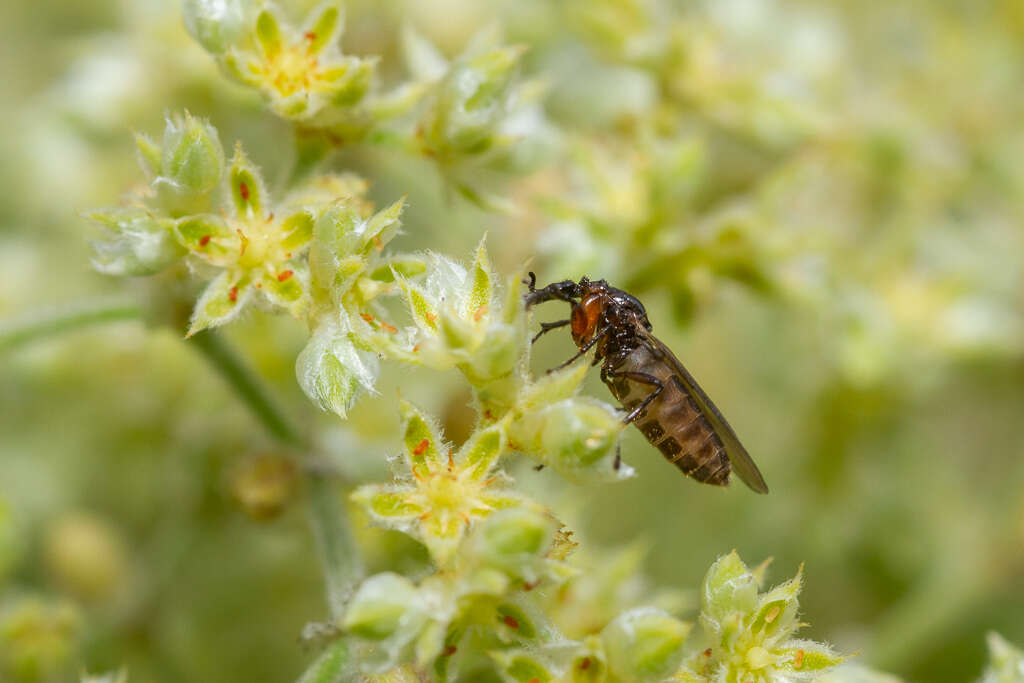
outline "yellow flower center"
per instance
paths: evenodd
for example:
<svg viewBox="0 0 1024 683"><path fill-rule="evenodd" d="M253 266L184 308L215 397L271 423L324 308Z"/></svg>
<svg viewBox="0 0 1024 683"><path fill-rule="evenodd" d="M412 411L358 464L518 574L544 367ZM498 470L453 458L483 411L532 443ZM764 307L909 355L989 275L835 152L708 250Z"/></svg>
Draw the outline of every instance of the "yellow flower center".
<svg viewBox="0 0 1024 683"><path fill-rule="evenodd" d="M272 214L268 217L236 218L230 220L230 226L239 237L238 250L235 256L237 266L246 270L252 270L270 264L270 272L275 272L287 262L291 255L285 252L280 243L287 237L282 224Z"/></svg>
<svg viewBox="0 0 1024 683"><path fill-rule="evenodd" d="M468 524L471 520L471 516L487 510L488 506L481 499L484 489L490 485L491 480L481 481L474 479L471 470L460 470L450 464L439 467L431 466L429 471L417 477L418 483L418 491L414 497L420 505L428 511L422 520L431 524L439 524L442 529L452 529L452 525Z"/></svg>
<svg viewBox="0 0 1024 683"><path fill-rule="evenodd" d="M267 79L271 86L279 92L282 97L287 97L301 90L309 90L313 81L318 79L318 61L315 55L311 55L305 47L285 47L275 56L268 60L266 67Z"/></svg>
<svg viewBox="0 0 1024 683"><path fill-rule="evenodd" d="M774 657L769 651L762 647L758 646L754 646L749 649L746 654L746 660L747 664L750 668L755 670L762 669L770 665L774 662Z"/></svg>

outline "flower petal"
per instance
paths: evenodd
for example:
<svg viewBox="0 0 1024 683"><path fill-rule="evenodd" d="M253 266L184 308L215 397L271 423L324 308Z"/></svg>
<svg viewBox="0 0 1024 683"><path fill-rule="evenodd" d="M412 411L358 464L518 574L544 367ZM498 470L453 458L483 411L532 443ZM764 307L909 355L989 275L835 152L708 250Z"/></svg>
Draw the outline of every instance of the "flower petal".
<svg viewBox="0 0 1024 683"><path fill-rule="evenodd" d="M285 235L281 242L281 247L295 255L308 245L312 237L315 222L313 212L308 209L304 209L284 219L281 225L281 232Z"/></svg>
<svg viewBox="0 0 1024 683"><path fill-rule="evenodd" d="M263 293L271 303L287 310L294 316L301 319L309 304L309 278L308 271L303 263L297 262L288 262L281 268L274 272L265 273L261 281Z"/></svg>
<svg viewBox="0 0 1024 683"><path fill-rule="evenodd" d="M443 444L439 431L435 425L430 421L414 406L409 402L401 401L401 414L404 425L403 443L407 454L412 464L413 474L425 470L428 462L441 464L442 458L440 449Z"/></svg>
<svg viewBox="0 0 1024 683"><path fill-rule="evenodd" d="M229 174L230 192L233 200L233 204L238 216L261 217L266 193L263 181L258 169L248 158L239 143L236 148Z"/></svg>
<svg viewBox="0 0 1024 683"><path fill-rule="evenodd" d="M255 27L255 36L264 56L269 59L276 57L282 49L282 39L280 23L275 13L269 8L264 8L257 17Z"/></svg>
<svg viewBox="0 0 1024 683"><path fill-rule="evenodd" d="M503 451L507 442L505 432L501 426L496 425L486 429L476 431L469 441L462 446L457 457L460 469L469 470L473 479L480 480L486 477Z"/></svg>
<svg viewBox="0 0 1024 683"><path fill-rule="evenodd" d="M309 14L303 30L303 35L308 41L307 50L311 55L320 53L327 48L334 45L344 30L344 16L340 7L335 2L326 2L315 8Z"/></svg>
<svg viewBox="0 0 1024 683"><path fill-rule="evenodd" d="M352 499L365 506L373 516L387 520L391 519L395 520L415 518L423 514L425 510L422 506L410 500L410 489L403 487L388 487L377 485L368 485L358 488L352 495Z"/></svg>
<svg viewBox="0 0 1024 683"><path fill-rule="evenodd" d="M213 214L199 214L179 219L175 225L174 232L177 241L194 255L206 262L216 265L226 265L232 260L230 255L238 253L241 245L239 237L220 216Z"/></svg>
<svg viewBox="0 0 1024 683"><path fill-rule="evenodd" d="M225 271L212 281L206 288L196 304L187 336L191 336L204 329L225 324L237 316L252 296L253 288L250 281L244 278L244 273Z"/></svg>

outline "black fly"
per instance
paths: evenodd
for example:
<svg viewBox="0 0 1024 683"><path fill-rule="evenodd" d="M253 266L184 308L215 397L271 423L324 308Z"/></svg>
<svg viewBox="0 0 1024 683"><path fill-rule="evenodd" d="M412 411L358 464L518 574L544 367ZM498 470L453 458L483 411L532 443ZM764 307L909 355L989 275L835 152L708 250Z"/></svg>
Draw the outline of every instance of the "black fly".
<svg viewBox="0 0 1024 683"><path fill-rule="evenodd" d="M594 365L601 363L601 378L626 411L624 422L635 424L648 440L686 474L703 483L727 485L732 469L754 492L767 493L768 489L760 472L721 413L674 354L653 335L644 307L635 297L600 280L592 281L585 277L578 282L567 280L536 289L536 275L529 273L526 307L553 300L568 302L572 308L570 318L543 324L533 342L549 331L569 325L579 352L555 369L568 365L595 348Z"/></svg>

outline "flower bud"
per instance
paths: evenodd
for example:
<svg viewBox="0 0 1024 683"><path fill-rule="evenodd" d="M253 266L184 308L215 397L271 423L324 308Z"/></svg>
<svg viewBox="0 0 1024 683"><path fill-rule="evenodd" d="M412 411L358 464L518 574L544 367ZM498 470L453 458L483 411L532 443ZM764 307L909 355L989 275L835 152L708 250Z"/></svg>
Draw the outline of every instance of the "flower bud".
<svg viewBox="0 0 1024 683"><path fill-rule="evenodd" d="M602 461L608 460L607 471L611 471L611 462L622 427L621 420L615 410L604 403L584 397L573 397L527 412L516 419L510 428L510 438L523 451L537 454L545 464L549 464L565 476L577 477L603 469ZM628 467L621 467L616 474L620 477L632 475Z"/></svg>
<svg viewBox="0 0 1024 683"><path fill-rule="evenodd" d="M418 591L411 581L397 574L386 572L371 577L363 582L352 599L343 620L343 628L351 633L369 640L385 640L415 624L422 624L426 618L421 607Z"/></svg>
<svg viewBox="0 0 1024 683"><path fill-rule="evenodd" d="M638 608L622 614L605 627L602 633L610 668L617 676L627 681L652 681L661 680L670 675L680 666L683 656L683 645L692 627L656 608Z"/></svg>
<svg viewBox="0 0 1024 683"><path fill-rule="evenodd" d="M702 602L702 618L709 621L707 628L714 622L716 626L728 615L734 612L748 613L754 610L757 602L758 585L754 576L735 552L731 553L718 559L709 570L704 580Z"/></svg>
<svg viewBox="0 0 1024 683"><path fill-rule="evenodd" d="M95 254L92 264L100 272L111 275L132 276L153 274L171 265L182 257L185 252L175 239L173 231L176 222L166 218L158 218L145 211L134 209L114 209L90 213L87 217L108 229L106 239L91 243Z"/></svg>
<svg viewBox="0 0 1024 683"><path fill-rule="evenodd" d="M94 601L108 599L125 581L128 570L127 550L121 537L116 530L104 521L86 513L72 513L57 520L47 531L44 548L45 563L49 571L63 588L80 599Z"/></svg>
<svg viewBox="0 0 1024 683"><path fill-rule="evenodd" d="M306 395L323 409L330 411L344 418L361 388L372 392L379 369L376 357L355 347L348 333L348 319L337 321L329 320L317 327L310 341L296 359L296 375L299 383Z"/></svg>
<svg viewBox="0 0 1024 683"><path fill-rule="evenodd" d="M78 614L72 606L66 603L49 603L37 598L27 597L12 603L0 610L0 680L26 681L65 680L62 676L71 658L79 626Z"/></svg>
<svg viewBox="0 0 1024 683"><path fill-rule="evenodd" d="M294 496L298 483L298 475L294 461L281 455L267 454L244 462L235 472L230 485L232 495L249 518L256 521L265 521L277 517Z"/></svg>
<svg viewBox="0 0 1024 683"><path fill-rule="evenodd" d="M523 48L513 46L496 48L468 58L463 58L455 62L439 85L436 97L421 126L424 144L431 153L441 157L481 154L494 146L499 136L498 126L506 114L510 88Z"/></svg>
<svg viewBox="0 0 1024 683"><path fill-rule="evenodd" d="M223 54L228 47L238 37L245 25L245 12L241 0L185 0L183 4L183 17L185 26L188 32L204 49L213 54Z"/></svg>
<svg viewBox="0 0 1024 683"><path fill-rule="evenodd" d="M498 568L515 577L533 573L533 566L551 545L555 526L552 520L538 511L525 506L496 511L484 521L474 535L474 547L478 556L484 563Z"/></svg>
<svg viewBox="0 0 1024 683"><path fill-rule="evenodd" d="M167 121L164 133L161 164L161 179L172 186L177 192L187 195L203 195L215 189L221 181L225 163L224 154L216 129L210 123L186 113L182 116L174 116Z"/></svg>
<svg viewBox="0 0 1024 683"><path fill-rule="evenodd" d="M483 341L475 351L472 360L472 370L475 377L481 380L487 380L504 376L512 372L520 360L524 342L524 337L516 326L499 323L492 323L488 329Z"/></svg>

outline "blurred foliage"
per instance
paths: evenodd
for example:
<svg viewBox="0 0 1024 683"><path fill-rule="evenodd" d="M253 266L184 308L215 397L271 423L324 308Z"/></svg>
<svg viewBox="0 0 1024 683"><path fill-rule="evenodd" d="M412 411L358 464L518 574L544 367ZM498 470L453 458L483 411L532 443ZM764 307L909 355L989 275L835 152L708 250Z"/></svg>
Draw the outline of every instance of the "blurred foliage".
<svg viewBox="0 0 1024 683"><path fill-rule="evenodd" d="M475 428L465 380L517 420L544 448L576 453L554 404L534 413L511 399L537 387L501 384L502 359L487 356L514 321L496 285L531 257L542 282L590 274L641 296L656 328L730 417L773 489L768 497L708 489L680 477L633 429L624 434L623 455L638 475L626 482L570 484L573 466L534 472L509 460L520 494L550 507L582 547L564 558L525 553L514 567L551 573L564 562L580 574L545 593L552 622L581 649L514 653L461 665L526 672L533 658L566 674L633 668L599 638L639 623L668 646L651 650L652 671L698 639L683 624L701 621L691 592L717 557L773 558L783 577L808 567L800 601L810 637L858 655L822 681L884 681L869 666L921 681L1019 680L1024 627L1024 437L1018 421L1024 404L1024 13L1018 0L811 3L798 0L640 0L350 1L336 18L312 0L262 6L194 1L178 3L46 0L0 5L0 182L0 515L0 681L74 680L80 672L126 671L128 680L327 680L348 665L322 597L324 578L304 502L318 500L302 469L313 461L354 487L387 479L386 457L404 452L397 395L443 421L433 427L460 448ZM316 288L220 316L232 326L181 341L200 291L186 263L204 280L255 273L240 259L204 263L166 220L201 214L223 222L226 245L243 219L214 185L243 166L279 206L266 239L311 203L289 192L323 171L347 180L353 202L324 219L323 228L366 220L404 195L399 238L406 298L370 303L377 290ZM431 570L429 553L397 531L368 526L365 510L349 509L368 575L397 576L409 596L455 595ZM348 312L353 327L412 313L391 355L426 342L431 361L375 364L363 348L337 351L339 324L315 298ZM277 405L300 427L302 444L255 417L216 371L220 351L211 338L234 344L271 388L248 395L250 404ZM431 639L429 601L418 629L386 629L387 612L349 613L350 626L402 649ZM295 360L301 351L315 380L331 353L366 364L337 394L295 381ZM474 270L435 254L470 254L487 232L490 316L471 308ZM487 583L473 598L448 603L447 624L467 623L502 606L508 587ZM493 514L464 541L472 551L464 576L511 572L481 538L505 519ZM332 242L323 259L353 258L383 282L389 251ZM552 333L533 350L537 371L571 355L570 341ZM322 56L313 96L297 104L294 66ZM171 125L140 175L131 133L152 135ZM90 250L111 231L147 238L150 249ZM462 274L461 286L413 279L417 263ZM232 30L218 33L195 12L237 7ZM166 269L150 279L113 278L88 271L90 258L123 275ZM96 206L115 205L127 190L129 211L83 221ZM759 664L775 645L743 643L742 660ZM437 335L428 316L444 314L460 335ZM271 248L277 276L298 269ZM610 399L594 376L582 393ZM302 390L349 420L317 411ZM416 318L416 286L432 308ZM268 315L271 303L302 318ZM600 443L594 461L607 464L608 444ZM237 140L248 156L229 158Z"/></svg>

